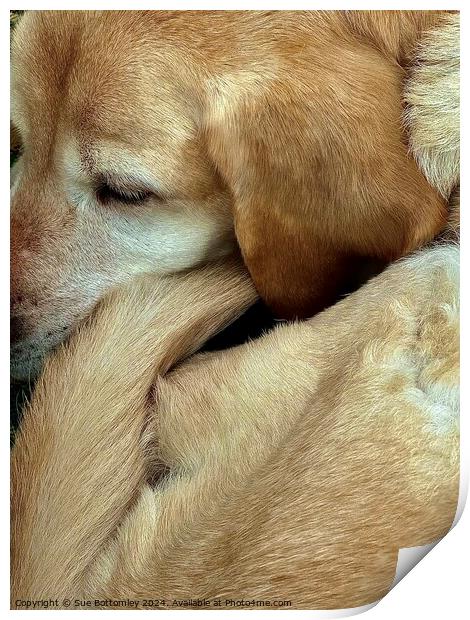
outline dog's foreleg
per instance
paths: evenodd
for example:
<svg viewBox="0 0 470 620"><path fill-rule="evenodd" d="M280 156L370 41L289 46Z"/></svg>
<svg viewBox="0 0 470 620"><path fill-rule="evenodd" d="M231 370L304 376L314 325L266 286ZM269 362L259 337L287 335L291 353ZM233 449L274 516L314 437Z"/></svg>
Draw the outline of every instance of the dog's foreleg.
<svg viewBox="0 0 470 620"><path fill-rule="evenodd" d="M145 480L145 461L141 438L145 422L147 396L157 374L165 372L170 366L196 349L207 338L243 311L255 298L255 292L246 275L236 267L207 269L184 276L177 276L157 281L149 278L113 294L103 302L90 322L48 362L24 418L12 455L12 518L11 531L12 553L12 606L16 599L71 598L80 594L84 575L102 546L114 533Z"/></svg>

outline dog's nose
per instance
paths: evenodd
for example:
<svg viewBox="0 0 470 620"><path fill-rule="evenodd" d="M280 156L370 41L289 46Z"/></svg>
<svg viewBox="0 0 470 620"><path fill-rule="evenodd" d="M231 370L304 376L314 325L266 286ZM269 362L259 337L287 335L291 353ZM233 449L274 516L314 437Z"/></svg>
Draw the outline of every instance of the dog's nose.
<svg viewBox="0 0 470 620"><path fill-rule="evenodd" d="M21 338L23 330L23 324L21 319L15 316L10 316L10 344L13 345L18 342Z"/></svg>

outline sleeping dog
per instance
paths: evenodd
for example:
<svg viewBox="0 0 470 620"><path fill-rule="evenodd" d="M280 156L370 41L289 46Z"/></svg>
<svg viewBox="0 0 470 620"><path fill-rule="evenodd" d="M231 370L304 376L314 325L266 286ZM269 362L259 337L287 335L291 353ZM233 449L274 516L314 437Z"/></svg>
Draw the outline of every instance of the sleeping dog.
<svg viewBox="0 0 470 620"><path fill-rule="evenodd" d="M75 609L84 601L101 608L100 600L138 601L140 607L173 605L173 601L203 599L212 607L231 607L231 601L258 600L266 607L322 608L355 607L383 597L393 581L398 548L426 544L445 534L453 520L458 493L458 249L454 243L431 246L393 265L359 291L308 321L281 326L258 340L224 352L198 355L170 370L199 347L204 340L243 311L257 297L251 280L242 266L223 257L221 266L192 270L188 275L142 275L105 298L89 321L47 363L21 427L12 455L12 607L20 607L23 600L67 599ZM455 186L458 173L458 21L453 19L429 36L420 52L421 61L405 91L412 106L407 117L413 151L425 173L443 195ZM410 203L410 208L426 210L428 203Z"/></svg>
<svg viewBox="0 0 470 620"><path fill-rule="evenodd" d="M228 255L237 244L259 294L279 317L307 317L329 305L367 260L386 264L431 239L443 227L446 211L444 196L429 184L408 151L402 120L403 82L424 32L447 23L450 15L441 11L294 11L147 11L30 11L19 21L12 45L12 123L23 152L12 173L11 276L12 332L12 375L18 379L32 378L40 369L45 354L63 341L107 291L143 273L167 274L186 270Z"/></svg>

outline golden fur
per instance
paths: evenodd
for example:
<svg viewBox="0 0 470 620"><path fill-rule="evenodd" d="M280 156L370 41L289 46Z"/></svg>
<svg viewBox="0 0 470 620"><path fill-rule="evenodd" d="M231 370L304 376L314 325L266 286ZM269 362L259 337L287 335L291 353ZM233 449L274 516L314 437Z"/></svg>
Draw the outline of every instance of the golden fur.
<svg viewBox="0 0 470 620"><path fill-rule="evenodd" d="M245 270L229 262L182 276L146 276L107 296L93 317L47 364L24 419L12 455L12 608L19 600L52 598L89 599L221 599L223 609L227 599L289 600L296 609L357 607L385 595L394 578L398 548L425 544L444 535L452 523L458 496L458 247L450 243L432 246L394 264L357 292L308 321L280 326L260 339L225 352L196 355L173 370L168 370L239 313L256 297ZM437 149L428 151L436 186L442 188L448 175ZM430 124L436 126L442 118L438 112Z"/></svg>
<svg viewBox="0 0 470 620"><path fill-rule="evenodd" d="M459 181L460 177L460 37L459 14L446 17L446 22L427 34L420 43L414 62L414 68L405 90L405 99L408 105L407 112L405 117L408 127L411 149L419 164L431 184L439 189L444 196L448 197Z"/></svg>
<svg viewBox="0 0 470 620"><path fill-rule="evenodd" d="M393 266L353 295L307 322L283 326L256 341L222 353L201 354L157 381L152 403L147 396L154 379L245 306L255 296L248 279L238 271L195 272L186 277L134 285L104 301L92 323L82 329L70 344L49 361L24 420L12 455L12 606L18 599L217 599L291 600L294 608L345 608L369 603L384 595L393 581L398 548L425 544L444 535L452 522L458 494L458 248L439 246Z"/></svg>
<svg viewBox="0 0 470 620"><path fill-rule="evenodd" d="M13 173L12 220L12 373L20 379L38 373L44 354L67 336L107 291L143 272L173 273L230 253L236 240L260 295L282 317L308 317L334 301L365 262L388 263L431 239L445 225L445 200L428 183L408 153L401 121L403 84L413 51L424 33L448 18L443 11L214 11L43 11L30 11L19 21L12 44L12 120L25 149ZM144 190L149 196L130 205L114 199L101 200L103 179L134 197Z"/></svg>

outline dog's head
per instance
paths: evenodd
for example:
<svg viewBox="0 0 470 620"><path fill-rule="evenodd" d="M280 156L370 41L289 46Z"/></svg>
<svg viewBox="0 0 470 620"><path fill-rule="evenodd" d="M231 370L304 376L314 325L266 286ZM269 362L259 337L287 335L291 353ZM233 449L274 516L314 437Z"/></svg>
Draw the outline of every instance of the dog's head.
<svg viewBox="0 0 470 620"><path fill-rule="evenodd" d="M11 276L13 374L21 377L36 372L46 351L61 341L108 289L142 272L169 273L190 268L205 260L221 256L233 247L233 224L230 215L230 197L202 147L197 128L198 110L184 78L174 79L181 68L171 54L160 59L154 48L145 44L145 30L114 16L73 13L27 13L18 28L12 51L12 120L21 137L23 152L12 173Z"/></svg>
<svg viewBox="0 0 470 620"><path fill-rule="evenodd" d="M109 289L143 272L176 272L231 252L237 241L260 294L280 315L308 315L328 303L345 270L362 256L375 256L388 261L433 235L442 223L442 202L407 157L400 130L400 69L374 49L338 36L338 26L320 24L314 53L305 32L294 28L294 40L273 37L269 20L280 20L274 28L289 28L291 17L195 12L27 12L17 28L12 47L12 122L21 139L23 153L12 171L12 221L11 228L12 372L18 379L36 374L45 353L59 343ZM332 36L337 43L329 59Z"/></svg>

